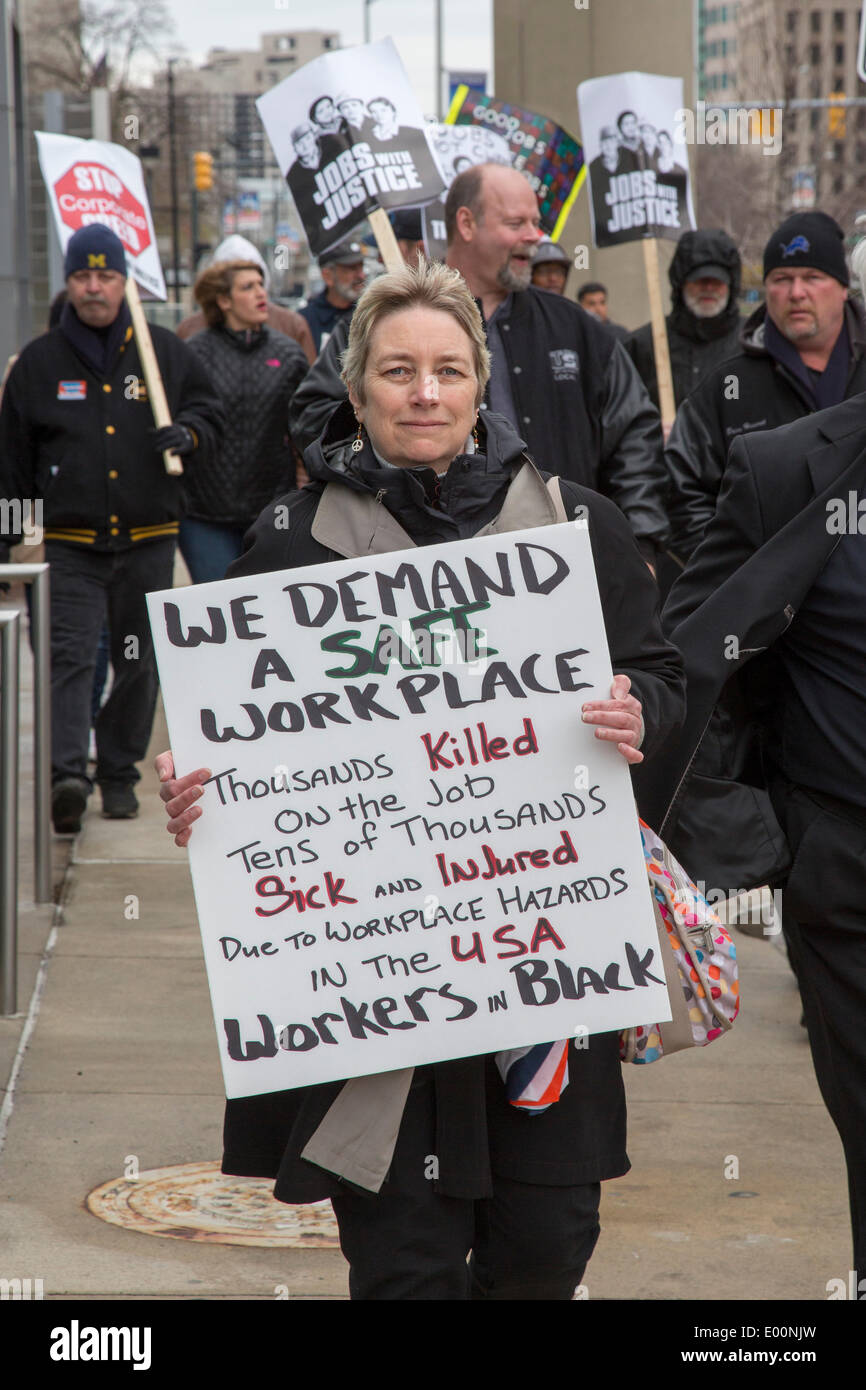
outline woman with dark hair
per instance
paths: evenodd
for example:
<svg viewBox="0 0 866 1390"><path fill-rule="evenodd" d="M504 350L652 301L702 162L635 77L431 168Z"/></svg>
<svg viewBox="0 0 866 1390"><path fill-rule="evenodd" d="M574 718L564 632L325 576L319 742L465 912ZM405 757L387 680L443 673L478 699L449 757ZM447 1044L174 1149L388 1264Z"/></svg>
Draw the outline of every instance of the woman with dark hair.
<svg viewBox="0 0 866 1390"><path fill-rule="evenodd" d="M257 263L238 260L212 264L197 280L193 292L209 327L189 340L189 348L200 358L225 406L226 422L217 456L206 471L189 470L183 479L187 513L180 527L179 545L194 583L222 579L228 565L240 555L244 533L268 501L295 485L295 461L289 433L288 406L309 365L299 343L267 327L268 304L261 267Z"/></svg>
<svg viewBox="0 0 866 1390"><path fill-rule="evenodd" d="M568 1084L543 1114L529 1117L510 1101L494 1057L474 1056L368 1077L227 1101L223 1172L276 1178L275 1197L291 1204L331 1197L355 1299L571 1299L597 1240L600 1181L626 1173L625 1104L617 1033L593 1035L590 1047L568 1046ZM587 514L613 668L612 698L584 704L581 717L630 764L638 763L680 723L684 708L680 657L659 631L654 583L618 507L588 489L540 473L506 418L479 409L491 368L480 313L460 274L441 264L418 264L373 280L356 307L342 370L349 396L304 455L313 482L287 500L289 529L276 529L272 506L257 520L231 578L557 522L581 507ZM202 768L177 779L171 752L156 759L170 832L181 847L189 842L208 771ZM569 615L551 611L551 623L569 622Z"/></svg>

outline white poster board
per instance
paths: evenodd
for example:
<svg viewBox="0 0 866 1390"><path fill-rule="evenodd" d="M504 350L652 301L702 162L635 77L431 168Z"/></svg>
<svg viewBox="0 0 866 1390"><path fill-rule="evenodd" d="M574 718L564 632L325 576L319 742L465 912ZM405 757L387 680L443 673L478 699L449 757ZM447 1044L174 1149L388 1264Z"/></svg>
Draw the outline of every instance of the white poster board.
<svg viewBox="0 0 866 1390"><path fill-rule="evenodd" d="M129 272L148 298L166 300L166 291L141 163L129 150L111 143L37 131L38 156L62 251L75 231L86 225L101 224L110 228L124 244Z"/></svg>
<svg viewBox="0 0 866 1390"><path fill-rule="evenodd" d="M648 236L678 240L684 231L695 228L687 152L682 130L683 86L682 79L633 71L587 80L577 87L582 142L590 183L591 218L594 244L600 248L623 244Z"/></svg>
<svg viewBox="0 0 866 1390"><path fill-rule="evenodd" d="M609 698L612 675L585 521L154 593L148 602L177 776L202 766L212 771L188 848L227 1095L233 1098L669 1019L670 1015L629 773L613 743L597 740L579 714L585 699Z"/></svg>
<svg viewBox="0 0 866 1390"><path fill-rule="evenodd" d="M314 257L343 240L375 210L424 205L442 192L444 181L425 134L423 117L392 39L327 54L312 61L258 98L257 109L296 206Z"/></svg>

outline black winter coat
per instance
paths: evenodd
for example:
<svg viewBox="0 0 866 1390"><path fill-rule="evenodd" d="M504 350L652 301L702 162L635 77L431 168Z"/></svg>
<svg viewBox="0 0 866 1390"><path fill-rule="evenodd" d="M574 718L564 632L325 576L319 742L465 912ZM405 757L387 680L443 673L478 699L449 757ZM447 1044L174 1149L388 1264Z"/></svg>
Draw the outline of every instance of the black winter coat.
<svg viewBox="0 0 866 1390"><path fill-rule="evenodd" d="M672 534L669 547L683 562L693 553L714 513L730 446L735 437L757 430L771 430L814 412L814 406L797 377L768 353L763 343L766 306L761 305L742 328L740 352L709 373L679 409L665 455L672 483L668 506ZM845 307L844 331L848 332L851 353L845 400L866 390L866 319L861 305L849 299Z"/></svg>
<svg viewBox="0 0 866 1390"><path fill-rule="evenodd" d="M226 419L219 446L208 470L191 474L184 487L188 514L193 518L248 527L268 502L295 485L295 464L288 424L288 407L294 392L308 370L308 361L299 343L265 326L253 332L234 331L223 326L206 330L190 339L188 346L202 364L224 407Z"/></svg>
<svg viewBox="0 0 866 1390"><path fill-rule="evenodd" d="M627 355L610 330L563 296L532 288L511 295L508 316L497 318L522 437L537 464L577 484L602 492L620 507L636 536L653 550L669 532L664 503L667 479L663 463L660 419ZM336 405L346 398L338 361L348 339L348 325L339 324L295 396L291 416L293 434L300 448L316 440Z"/></svg>
<svg viewBox="0 0 866 1390"><path fill-rule="evenodd" d="M101 374L78 355L60 326L32 341L21 353L8 378L0 411L0 496L9 499L43 498L43 520L48 537L102 551L120 550L141 542L177 533L182 507L181 479L166 473L162 457L153 447L154 422L132 329ZM189 347L167 329L151 326L151 335L173 420L194 431L198 447L183 459L185 478L208 466L215 452L224 416L208 377ZM0 537L0 550L17 540L17 536Z"/></svg>
<svg viewBox="0 0 866 1390"><path fill-rule="evenodd" d="M774 645L789 627L840 538L828 524L828 502L862 491L866 482L866 395L862 395L770 432L751 433L734 441L716 513L703 541L673 589L663 612L663 625L684 655L688 684L688 718L653 762L637 772L643 807L690 873L715 888L733 891L783 881L790 856L765 787L774 775L785 772L767 763L765 734L773 728L776 693L784 676L774 656Z"/></svg>
<svg viewBox="0 0 866 1390"><path fill-rule="evenodd" d="M730 237L722 230L700 230L683 233L668 271L671 288L672 309L666 320L675 403L677 408L709 371L738 351L742 324L738 306L741 278L740 256ZM718 264L729 272L731 281L728 305L719 316L708 319L697 318L686 306L681 293L690 273L702 265ZM654 404L659 408L658 384L652 338L652 326L648 322L629 337L625 345Z"/></svg>
<svg viewBox="0 0 866 1390"><path fill-rule="evenodd" d="M569 1051L569 1086L551 1110L529 1121L506 1101L503 1084L490 1058L472 1057L416 1069L434 1080L437 1114L436 1154L439 1160L438 1191L454 1197L473 1198L491 1195L491 1171L514 1180L556 1186L594 1182L626 1172L624 1095L616 1033L593 1036L591 1049ZM385 505L420 545L469 537L499 514L515 468L529 465L522 442L505 419L490 413L479 425L483 454L457 457L437 489L438 476L426 467L398 471L380 466L368 448L352 455L355 418L347 404L334 415L320 444L309 447L304 458L312 483L275 505L288 506L289 526L274 527L274 507L266 510L246 537L244 553L228 572L229 579L341 558L311 538L310 529L325 484L335 481L360 494L383 491ZM643 750L650 754L684 716L679 653L660 636L654 583L618 510L605 499L577 485L565 484L561 491L567 509L586 504L613 667L628 674L643 705L646 732ZM340 1192L340 1180L298 1157L342 1087L340 1082L227 1102L223 1172L276 1178L275 1196L286 1202L317 1200Z"/></svg>

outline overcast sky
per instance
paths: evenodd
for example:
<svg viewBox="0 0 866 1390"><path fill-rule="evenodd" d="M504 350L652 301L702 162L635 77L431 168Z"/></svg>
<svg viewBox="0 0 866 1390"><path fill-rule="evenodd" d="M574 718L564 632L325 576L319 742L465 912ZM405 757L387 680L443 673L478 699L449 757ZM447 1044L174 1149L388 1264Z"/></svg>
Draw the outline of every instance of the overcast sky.
<svg viewBox="0 0 866 1390"><path fill-rule="evenodd" d="M175 21L175 37L189 58L200 61L211 46L257 49L260 34L296 29L338 30L345 48L363 42L364 0L327 0L315 8L306 0L181 0L167 0ZM375 0L370 9L371 40L391 36L397 46L424 113L434 114L435 0ZM447 69L492 70L492 0L442 0L444 37L443 66Z"/></svg>

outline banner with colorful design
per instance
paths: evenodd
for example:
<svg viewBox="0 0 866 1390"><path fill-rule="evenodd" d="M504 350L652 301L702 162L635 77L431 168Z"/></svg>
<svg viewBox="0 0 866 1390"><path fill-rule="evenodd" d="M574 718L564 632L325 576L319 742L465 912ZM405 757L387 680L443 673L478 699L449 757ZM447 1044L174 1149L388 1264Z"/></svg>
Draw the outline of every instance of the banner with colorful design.
<svg viewBox="0 0 866 1390"><path fill-rule="evenodd" d="M446 119L449 124L477 126L503 136L511 149L513 167L525 172L538 198L542 230L555 241L560 235L585 177L583 150L578 142L551 118L464 86L457 89Z"/></svg>

